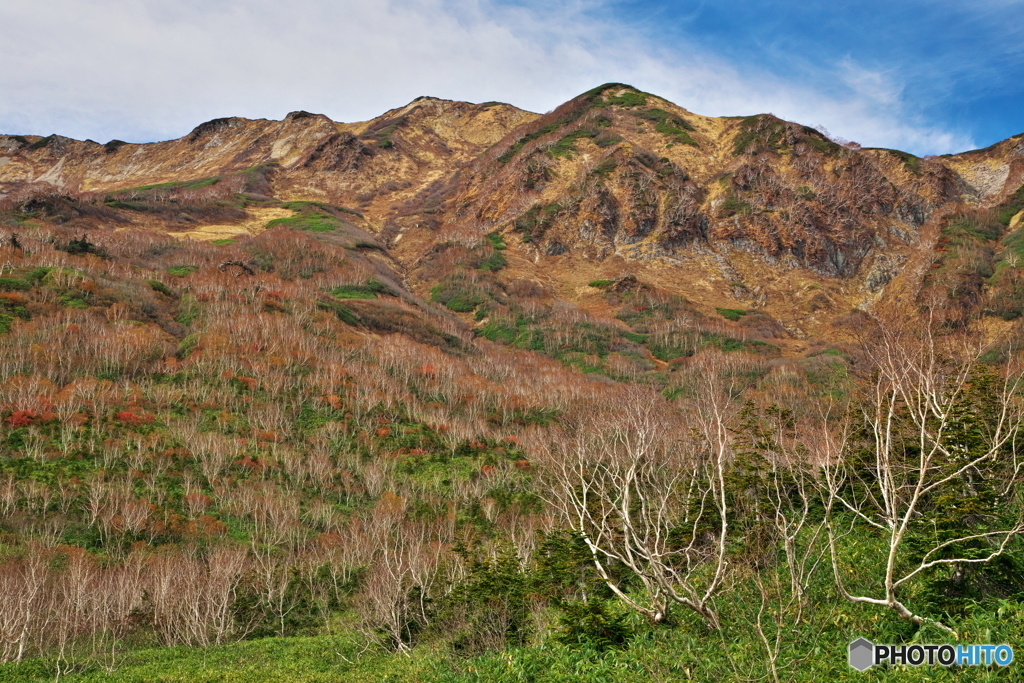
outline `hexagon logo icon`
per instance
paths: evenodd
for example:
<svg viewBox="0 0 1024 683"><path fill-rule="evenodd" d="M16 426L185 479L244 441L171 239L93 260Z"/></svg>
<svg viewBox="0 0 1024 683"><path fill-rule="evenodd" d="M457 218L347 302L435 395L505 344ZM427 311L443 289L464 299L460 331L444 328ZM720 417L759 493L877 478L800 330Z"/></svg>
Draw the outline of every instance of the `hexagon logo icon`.
<svg viewBox="0 0 1024 683"><path fill-rule="evenodd" d="M864 671L873 665L873 657L874 647L873 643L862 637L850 643L849 650L848 660L851 667L859 671Z"/></svg>

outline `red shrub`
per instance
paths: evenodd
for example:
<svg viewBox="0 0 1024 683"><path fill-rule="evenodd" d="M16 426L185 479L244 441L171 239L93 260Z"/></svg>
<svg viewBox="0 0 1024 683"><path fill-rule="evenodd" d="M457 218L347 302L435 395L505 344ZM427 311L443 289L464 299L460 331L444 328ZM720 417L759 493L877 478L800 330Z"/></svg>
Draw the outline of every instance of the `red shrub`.
<svg viewBox="0 0 1024 683"><path fill-rule="evenodd" d="M7 418L7 425L13 429L27 426L37 419L37 414L31 410L20 410L15 412Z"/></svg>

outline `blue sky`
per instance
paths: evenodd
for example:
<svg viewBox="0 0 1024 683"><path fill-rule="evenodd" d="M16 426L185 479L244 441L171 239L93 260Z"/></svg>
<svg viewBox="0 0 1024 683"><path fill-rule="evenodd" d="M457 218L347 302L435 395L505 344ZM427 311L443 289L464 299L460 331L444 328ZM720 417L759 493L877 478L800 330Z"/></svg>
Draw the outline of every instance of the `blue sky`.
<svg viewBox="0 0 1024 683"><path fill-rule="evenodd" d="M861 89L874 89L899 103L908 122L960 132L982 146L1024 131L1024 3L1010 0L965 0L958 2L907 0L840 2L793 2L764 0L738 3L702 2L622 1L608 7L621 17L629 17L663 43L686 42L738 65L754 65L786 81L806 83L839 97Z"/></svg>
<svg viewBox="0 0 1024 683"><path fill-rule="evenodd" d="M628 82L703 115L732 115L768 112L809 125L826 127L834 137L925 154L953 152L987 145L1024 130L1024 0L805 2L762 1L732 2L625 0L281 0L4 0L0 5L0 65L0 132L146 141L179 137L204 120L229 115L278 119L296 108L319 112L341 121L365 120L422 95L473 101L503 100L541 113L602 82Z"/></svg>

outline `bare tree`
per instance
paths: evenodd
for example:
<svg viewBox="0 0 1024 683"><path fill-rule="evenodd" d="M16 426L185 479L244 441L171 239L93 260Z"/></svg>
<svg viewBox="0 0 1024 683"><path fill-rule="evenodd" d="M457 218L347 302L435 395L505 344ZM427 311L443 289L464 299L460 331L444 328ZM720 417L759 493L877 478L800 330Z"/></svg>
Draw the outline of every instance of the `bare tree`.
<svg viewBox="0 0 1024 683"><path fill-rule="evenodd" d="M725 478L733 453L731 426L738 410L730 393L732 381L724 371L731 361L715 350L695 359L690 390L681 414L671 408L655 393L639 387L626 388L614 405L596 406L579 416L572 432L554 442L536 444L550 481L549 501L562 511L572 530L579 533L590 550L596 572L618 598L656 623L663 620L671 603L682 604L700 615L712 628L721 628L712 600L722 586L728 567L726 552L730 514ZM645 587L642 596L625 592L615 566L622 566Z"/></svg>
<svg viewBox="0 0 1024 683"><path fill-rule="evenodd" d="M863 345L869 360L859 415L861 437L845 444L835 440L824 444L820 454L829 546L838 591L850 601L889 607L901 617L922 626L926 622L952 633L951 627L914 611L900 599L910 581L943 567L960 573L967 566L985 564L1001 554L1024 530L1024 519L1016 497L1023 463L1017 457L1016 441L1024 414L1020 395L1022 375L1019 359L1012 354L1005 368L998 370L979 361L986 348L976 331L949 331L931 312L919 320L898 319L897 314L877 316ZM860 591L848 586L845 555L857 525L864 525L883 535L885 546L882 576L864 572ZM943 517L960 516L954 524L942 522Z"/></svg>

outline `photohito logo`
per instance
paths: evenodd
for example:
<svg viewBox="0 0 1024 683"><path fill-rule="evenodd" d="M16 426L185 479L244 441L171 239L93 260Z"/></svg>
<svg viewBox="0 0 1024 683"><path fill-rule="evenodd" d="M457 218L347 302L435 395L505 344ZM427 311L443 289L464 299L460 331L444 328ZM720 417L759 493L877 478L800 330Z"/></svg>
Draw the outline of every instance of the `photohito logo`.
<svg viewBox="0 0 1024 683"><path fill-rule="evenodd" d="M864 638L859 638L849 644L848 660L851 667L859 671L864 671L872 666L882 664L919 666L923 665L960 666L1009 666L1013 661L1013 647L1004 644L998 645L985 644L981 645L924 644L902 645L877 645Z"/></svg>

